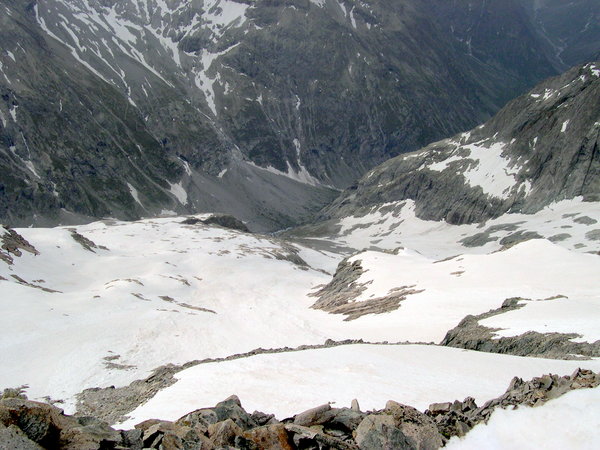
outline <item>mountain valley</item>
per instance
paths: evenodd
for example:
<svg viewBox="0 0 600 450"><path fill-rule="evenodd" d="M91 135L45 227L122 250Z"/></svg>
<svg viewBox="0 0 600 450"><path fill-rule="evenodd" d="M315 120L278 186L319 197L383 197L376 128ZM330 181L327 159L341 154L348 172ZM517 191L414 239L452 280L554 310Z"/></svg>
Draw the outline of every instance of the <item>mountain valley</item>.
<svg viewBox="0 0 600 450"><path fill-rule="evenodd" d="M599 6L594 1L509 0L505 2L417 0L0 0L0 448L312 449L451 448L597 448L600 386L600 61Z"/></svg>

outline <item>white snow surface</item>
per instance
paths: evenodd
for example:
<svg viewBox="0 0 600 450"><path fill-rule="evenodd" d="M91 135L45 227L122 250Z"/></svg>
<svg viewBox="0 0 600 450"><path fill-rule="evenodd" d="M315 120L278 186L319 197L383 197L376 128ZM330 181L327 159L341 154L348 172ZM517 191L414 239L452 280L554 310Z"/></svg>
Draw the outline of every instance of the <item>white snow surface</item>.
<svg viewBox="0 0 600 450"><path fill-rule="evenodd" d="M363 327L377 327L382 339L390 339L394 334L410 341L441 342L447 330L455 327L467 314L480 314L500 307L505 299L516 297L534 299L521 310L511 313L510 317L496 316L482 323L486 326L497 326L506 330L501 335L513 336L532 330L543 332L575 332L581 334L583 340L592 342L600 338L597 321L600 316L600 292L598 288L598 275L600 271L600 260L597 255L581 254L569 251L545 240L530 240L504 251L486 255L463 255L444 261L435 261L410 250L400 250L397 255L373 251L366 251L350 258L350 263L360 259L364 272L355 283L366 288L355 301L359 302L389 295L396 289L407 286L420 292L408 296L397 310L381 316L370 315L359 320ZM562 294L566 299L544 300Z"/></svg>
<svg viewBox="0 0 600 450"><path fill-rule="evenodd" d="M567 449L594 450L598 448L598 431L600 427L600 388L571 391L563 396L550 401L541 407L522 407L516 410L507 410L499 409L494 412L487 424L479 424L463 438L452 438L445 448L452 449L478 450L482 449L497 450L511 449L536 450L542 448L546 450L560 450Z"/></svg>
<svg viewBox="0 0 600 450"><path fill-rule="evenodd" d="M108 249L89 252L75 242L67 228L17 230L41 253L37 256L24 252L11 267L0 260L0 349L3 361L12 361L0 373L0 387L28 384L30 398L50 397L65 400L64 408L72 413L76 393L87 387L125 384L148 375L151 370L165 363L182 363L199 358L224 356L257 348L321 343L328 338L342 338L342 331L321 328L324 323L342 321L308 307L315 301L305 295L314 285L326 282L328 275L314 270L302 270L289 261L275 259L284 252L278 242L218 228L180 225L182 218L165 218L129 223L94 223L76 228L79 233ZM17 275L38 288L20 284L12 275ZM117 357L110 362L124 365L121 369L110 366L105 358ZM47 293L38 287L61 291ZM268 323L268 333L260 324Z"/></svg>
<svg viewBox="0 0 600 450"><path fill-rule="evenodd" d="M291 353L269 354L220 363L201 364L176 374L176 383L160 392L149 401L132 412L129 420L119 425L126 429L143 420L158 417L175 420L202 405L213 405L234 393L239 397L246 411L270 411L280 420L329 401L336 407L349 407L353 397L358 400L362 410L382 409L390 399L413 406L422 411L434 402L455 400L473 396L479 404L503 394L514 375L528 379L548 372L571 373L581 365L582 361L559 361L475 352L445 347L414 345L389 346L353 345ZM599 370L600 361L585 361L586 366Z"/></svg>
<svg viewBox="0 0 600 450"><path fill-rule="evenodd" d="M376 205L367 215L346 217L337 221L342 228L336 235L326 238L336 243L356 250L371 249L391 250L401 247L412 249L428 257L440 259L464 253L490 253L502 248L501 239L517 231L533 231L548 239L555 239L557 244L568 249L583 252L600 252L600 240L589 239L588 233L600 227L600 202L583 202L581 197L554 203L535 214L506 214L481 224L451 225L444 221L430 221L417 218L415 214L415 204L412 200ZM490 235L490 241L478 247L466 247L459 241L482 232L493 226L497 228ZM586 216L597 223L587 224L576 221ZM500 226L513 226L515 231L499 229Z"/></svg>
<svg viewBox="0 0 600 450"><path fill-rule="evenodd" d="M393 254L368 250L355 256L367 270L358 283L370 283L359 300L387 294L393 287L408 286L425 290L404 300L398 310L386 314L368 315L347 323L342 316L309 309L316 299L307 295L328 281L343 255L294 244L299 256L311 266L306 270L285 259L290 249L277 240L214 227L182 225L179 216L133 222L104 221L76 227L77 232L109 250L87 251L72 238L69 228L16 230L41 252L37 257L26 252L10 266L0 261L0 352L11 364L0 370L0 387L27 385L29 398L40 399L47 395L66 402L61 406L73 413L76 394L87 387L121 386L148 375L152 369L167 363L181 364L196 359L223 357L256 349L323 343L327 339L364 339L368 341L438 341L467 314L477 314L500 306L506 298L516 296L532 298L531 304L513 313L519 317L503 328L512 334L546 324L545 331L580 331L585 339L595 339L598 308L597 275L600 271L596 256L572 251L546 241L530 241L493 254L467 254L445 261L406 250ZM252 372L256 379L279 379L282 385L270 397L272 406L286 407L287 394L299 376L281 368L297 358L304 365L304 353L297 352L275 357L266 355L252 361L273 358L274 370ZM383 380L377 362L365 362L364 371L348 367L343 357L338 365L310 369L332 377L350 373L359 388L348 387L344 395L355 397ZM460 351L417 345L410 360L427 360L432 353L459 355ZM379 357L379 347L353 346L354 358L363 361ZM324 387L316 397L306 394L306 408L329 399L347 402L347 397L326 397ZM531 372L531 376L550 370L569 372L560 360ZM423 386L449 372L440 365L423 382ZM570 314L549 309L538 312L537 305L569 308ZM220 372L220 363L196 369ZM568 299L537 301L562 294ZM479 388L475 382L464 395L473 394ZM207 399L194 407L209 406L213 397ZM392 378L384 383L405 385ZM227 395L235 392L228 380ZM505 358L498 355L486 355L481 358ZM497 388L504 388L508 381L503 379Z"/></svg>

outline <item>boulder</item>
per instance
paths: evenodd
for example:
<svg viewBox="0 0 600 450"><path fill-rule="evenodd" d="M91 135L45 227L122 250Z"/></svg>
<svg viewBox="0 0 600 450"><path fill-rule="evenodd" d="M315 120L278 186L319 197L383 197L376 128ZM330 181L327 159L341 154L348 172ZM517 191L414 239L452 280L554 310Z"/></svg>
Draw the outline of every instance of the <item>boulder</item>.
<svg viewBox="0 0 600 450"><path fill-rule="evenodd" d="M50 405L31 401L20 398L9 398L0 400L0 423L7 427L14 426L20 428L27 437L32 441L44 447L55 447L59 445L60 441L60 417L63 411Z"/></svg>
<svg viewBox="0 0 600 450"><path fill-rule="evenodd" d="M270 425L258 427L244 433L244 438L254 443L259 449L280 450L292 450L295 448L286 429L284 424L279 423Z"/></svg>
<svg viewBox="0 0 600 450"><path fill-rule="evenodd" d="M365 417L357 429L355 435L355 442L361 450L392 450L413 449L408 439L395 425L395 421L393 417L388 415L372 415Z"/></svg>
<svg viewBox="0 0 600 450"><path fill-rule="evenodd" d="M412 407L392 401L387 401L384 413L392 415L395 420L396 425L409 440L413 446L412 448L423 449L436 449L442 446L443 443L436 426L432 419Z"/></svg>
<svg viewBox="0 0 600 450"><path fill-rule="evenodd" d="M231 446L235 446L236 438L243 437L244 431L231 419L226 419L226 420L213 424L208 427L208 435L211 441L216 447Z"/></svg>
<svg viewBox="0 0 600 450"><path fill-rule="evenodd" d="M333 414L331 411L331 407L328 403L314 408L310 409L299 414L294 417L294 424L302 426L307 426L320 425L326 422L332 418Z"/></svg>

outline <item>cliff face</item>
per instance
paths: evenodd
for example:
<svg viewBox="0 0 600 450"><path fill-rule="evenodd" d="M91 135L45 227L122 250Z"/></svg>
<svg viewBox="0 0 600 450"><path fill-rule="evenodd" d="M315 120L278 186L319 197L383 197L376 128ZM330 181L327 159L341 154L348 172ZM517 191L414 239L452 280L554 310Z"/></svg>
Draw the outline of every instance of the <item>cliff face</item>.
<svg viewBox="0 0 600 450"><path fill-rule="evenodd" d="M597 200L600 192L600 156L599 152L600 116L600 65L591 63L573 69L560 76L541 83L528 93L512 101L487 123L471 131L430 145L416 152L394 158L369 172L354 186L345 191L324 213L324 217L347 217L368 206L410 199L415 200L417 216L424 219L439 220L443 219L454 224L479 222L510 212L534 213L555 201L581 196L589 200Z"/></svg>

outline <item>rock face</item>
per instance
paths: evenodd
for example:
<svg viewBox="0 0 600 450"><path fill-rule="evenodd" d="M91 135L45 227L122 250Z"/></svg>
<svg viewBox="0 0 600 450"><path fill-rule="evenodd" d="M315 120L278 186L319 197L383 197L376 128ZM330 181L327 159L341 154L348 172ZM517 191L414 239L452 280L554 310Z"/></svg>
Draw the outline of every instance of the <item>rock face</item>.
<svg viewBox="0 0 600 450"><path fill-rule="evenodd" d="M600 199L600 154L597 150L600 144L600 64L590 63L570 70L561 76L543 82L527 94L512 101L487 123L471 131L431 145L411 154L399 156L370 171L354 186L346 190L322 215L323 219L365 214L371 206L411 199L416 203L415 213L422 219L443 220L453 224L474 223L497 217L507 212L535 213L552 202L581 196L592 201Z"/></svg>
<svg viewBox="0 0 600 450"><path fill-rule="evenodd" d="M390 157L466 129L486 119L507 101L537 81L558 71L553 56L548 53L525 9L516 2L474 2L477 8L461 8L449 28L447 17L431 13L440 10L440 1L392 0L344 1L330 0L178 0L160 1L1 0L0 105L0 217L11 225L68 223L106 216L130 219L172 211L186 213L211 210L232 214L265 229L283 228L306 220L334 196L329 186L343 188L368 169ZM484 17L488 36L465 34ZM588 52L600 50L600 40L590 41Z"/></svg>
<svg viewBox="0 0 600 450"><path fill-rule="evenodd" d="M131 448L212 450L217 448L293 450L300 449L378 450L382 449L433 450L442 447L451 436L462 436L478 423L487 421L495 408L506 408L521 405L538 406L573 389L592 388L600 385L600 375L590 371L579 369L570 376L545 375L526 382L515 376L505 394L478 407L472 397L459 401L432 404L424 414L409 406L389 400L383 410L362 412L356 408L332 408L328 403L279 422L271 416L261 412L247 413L236 396L232 396L210 408L203 408L189 413L174 422L151 419L137 424L133 430L115 430L102 421L91 416L67 416L59 409L51 405L27 400L18 389L6 390L0 400L0 448L38 449L43 448L88 449Z"/></svg>
<svg viewBox="0 0 600 450"><path fill-rule="evenodd" d="M493 333L498 330L480 325L478 321L522 307L518 302L520 299L515 298L506 300L501 308L476 316L468 315L453 329L447 333L440 345L495 353L510 354L520 356L532 356L559 359L574 359L600 357L600 341L592 342L574 342L574 340L582 337L575 333L568 334L562 333L542 333L530 331L521 335L510 337L498 337Z"/></svg>

